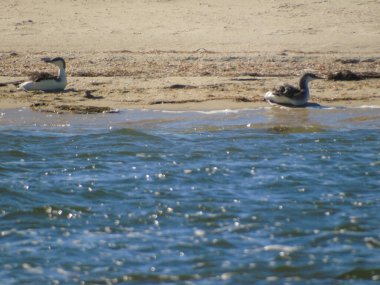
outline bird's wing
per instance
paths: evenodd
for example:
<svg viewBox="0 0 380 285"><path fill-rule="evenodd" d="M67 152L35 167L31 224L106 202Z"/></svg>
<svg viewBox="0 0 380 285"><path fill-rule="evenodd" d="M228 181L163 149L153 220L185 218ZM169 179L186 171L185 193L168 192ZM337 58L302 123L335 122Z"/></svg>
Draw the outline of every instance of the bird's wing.
<svg viewBox="0 0 380 285"><path fill-rule="evenodd" d="M31 81L38 82L44 80L55 79L56 81L57 77L57 76L54 75L46 72L32 72L29 77Z"/></svg>
<svg viewBox="0 0 380 285"><path fill-rule="evenodd" d="M296 95L300 93L300 89L288 84L285 84L278 87L273 90L274 95L279 96L285 96L289 98L297 97L298 96Z"/></svg>

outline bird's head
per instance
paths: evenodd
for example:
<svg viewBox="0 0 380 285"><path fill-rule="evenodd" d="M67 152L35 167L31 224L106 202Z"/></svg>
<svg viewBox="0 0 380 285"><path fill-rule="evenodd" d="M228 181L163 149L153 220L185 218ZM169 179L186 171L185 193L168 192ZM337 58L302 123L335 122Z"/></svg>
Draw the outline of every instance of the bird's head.
<svg viewBox="0 0 380 285"><path fill-rule="evenodd" d="M48 58L50 57L45 57L41 59L43 61L47 63L50 63L55 65L59 67L60 68L66 69L64 68L66 68L66 64L64 59L62 57Z"/></svg>
<svg viewBox="0 0 380 285"><path fill-rule="evenodd" d="M308 81L309 81L317 79L323 79L323 77L321 77L313 73L307 72L308 73L304 73L302 77L303 78Z"/></svg>

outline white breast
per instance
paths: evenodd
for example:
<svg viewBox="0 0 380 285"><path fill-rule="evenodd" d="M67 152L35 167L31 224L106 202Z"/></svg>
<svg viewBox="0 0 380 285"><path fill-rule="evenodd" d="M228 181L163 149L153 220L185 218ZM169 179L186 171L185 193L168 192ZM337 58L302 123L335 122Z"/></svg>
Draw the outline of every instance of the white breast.
<svg viewBox="0 0 380 285"><path fill-rule="evenodd" d="M45 80L37 82L29 81L23 83L19 85L19 89L21 89L27 91L38 91L36 90L43 91L62 91L65 89L67 82L66 78L61 78L63 79L59 81L53 80Z"/></svg>
<svg viewBox="0 0 380 285"><path fill-rule="evenodd" d="M289 105L298 106L304 105L306 104L308 100L308 96L304 96L306 97L302 100L297 100L289 98L285 96L277 96L275 95L271 92L267 92L264 96L265 100L271 102L279 104L285 104Z"/></svg>

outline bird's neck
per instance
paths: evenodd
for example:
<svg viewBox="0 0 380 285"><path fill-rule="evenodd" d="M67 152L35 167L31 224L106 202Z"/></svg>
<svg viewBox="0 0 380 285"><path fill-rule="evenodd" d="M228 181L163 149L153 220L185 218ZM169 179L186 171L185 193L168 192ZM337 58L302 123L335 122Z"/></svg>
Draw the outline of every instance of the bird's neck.
<svg viewBox="0 0 380 285"><path fill-rule="evenodd" d="M309 82L308 78L301 78L299 84L301 90L305 90L308 91L309 89Z"/></svg>
<svg viewBox="0 0 380 285"><path fill-rule="evenodd" d="M65 80L66 78L65 68L61 66L59 68L58 74L58 78L61 80Z"/></svg>

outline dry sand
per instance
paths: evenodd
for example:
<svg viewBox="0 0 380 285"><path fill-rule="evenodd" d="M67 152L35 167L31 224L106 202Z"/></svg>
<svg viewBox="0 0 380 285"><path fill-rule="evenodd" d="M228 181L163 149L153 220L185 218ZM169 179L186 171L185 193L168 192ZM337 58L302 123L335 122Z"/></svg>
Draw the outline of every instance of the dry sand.
<svg viewBox="0 0 380 285"><path fill-rule="evenodd" d="M68 85L66 91L61 93L19 92L12 83L0 87L0 108L31 106L39 110L63 112L97 112L109 109L138 108L171 109L210 109L247 108L265 105L262 94L282 82L297 83L299 75L308 69L322 75L346 69L356 72L380 73L380 1L346 0L289 1L281 0L144 0L66 0L26 0L2 0L2 11L0 15L0 83L26 79L30 72L39 70L55 72L54 67L40 62L40 58L46 56L62 56L67 60ZM380 105L380 78L355 81L314 81L311 86L311 101L325 105Z"/></svg>

